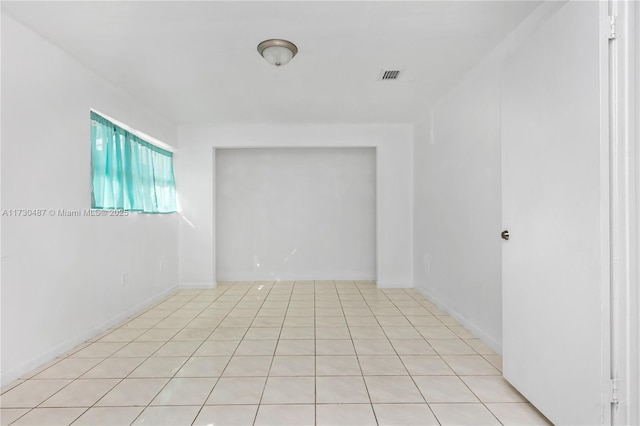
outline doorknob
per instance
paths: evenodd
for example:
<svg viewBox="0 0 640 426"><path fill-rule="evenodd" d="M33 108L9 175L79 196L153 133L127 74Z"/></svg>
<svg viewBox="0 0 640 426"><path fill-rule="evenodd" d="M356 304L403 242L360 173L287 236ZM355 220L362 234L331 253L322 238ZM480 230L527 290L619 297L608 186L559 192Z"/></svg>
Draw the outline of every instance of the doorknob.
<svg viewBox="0 0 640 426"><path fill-rule="evenodd" d="M505 240L509 240L510 235L508 230L503 230L501 233L501 238Z"/></svg>

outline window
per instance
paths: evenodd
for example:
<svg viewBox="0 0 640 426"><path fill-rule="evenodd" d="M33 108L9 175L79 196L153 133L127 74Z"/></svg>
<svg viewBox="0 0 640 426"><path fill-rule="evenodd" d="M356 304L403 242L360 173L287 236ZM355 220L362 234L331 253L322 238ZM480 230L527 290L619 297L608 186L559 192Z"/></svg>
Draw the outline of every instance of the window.
<svg viewBox="0 0 640 426"><path fill-rule="evenodd" d="M120 127L91 110L92 178L92 209L115 209L147 213L176 213L175 180L173 170L172 153L148 142Z"/></svg>

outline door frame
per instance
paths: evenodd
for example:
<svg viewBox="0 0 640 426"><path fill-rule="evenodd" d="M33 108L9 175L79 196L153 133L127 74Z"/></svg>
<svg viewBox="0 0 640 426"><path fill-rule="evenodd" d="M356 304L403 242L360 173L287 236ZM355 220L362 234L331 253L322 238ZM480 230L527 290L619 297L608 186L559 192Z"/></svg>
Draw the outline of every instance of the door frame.
<svg viewBox="0 0 640 426"><path fill-rule="evenodd" d="M611 292L610 320L611 324L611 351L610 376L612 380L608 386L608 396L613 398L610 415L611 425L640 424L640 361L640 287L639 261L640 229L640 147L640 74L640 4L632 1L610 0L601 3L605 20L612 15L615 19L615 37L609 40L607 95L608 138L609 176Z"/></svg>

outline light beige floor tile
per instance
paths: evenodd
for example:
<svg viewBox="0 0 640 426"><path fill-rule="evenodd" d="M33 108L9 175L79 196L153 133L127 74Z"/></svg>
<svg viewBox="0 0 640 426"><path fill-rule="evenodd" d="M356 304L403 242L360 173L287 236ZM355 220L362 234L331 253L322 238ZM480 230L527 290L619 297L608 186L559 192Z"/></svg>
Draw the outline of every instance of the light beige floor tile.
<svg viewBox="0 0 640 426"><path fill-rule="evenodd" d="M447 364L459 375L501 375L500 372L481 356L465 355L444 355L442 357Z"/></svg>
<svg viewBox="0 0 640 426"><path fill-rule="evenodd" d="M258 309L259 308L234 308L229 312L228 317L244 317L253 318L257 315Z"/></svg>
<svg viewBox="0 0 640 426"><path fill-rule="evenodd" d="M314 377L268 377L265 389L262 397L261 404L294 404L315 403L315 381Z"/></svg>
<svg viewBox="0 0 640 426"><path fill-rule="evenodd" d="M120 381L117 379L79 379L74 381L64 388L59 391L41 404L41 407L90 407L116 385Z"/></svg>
<svg viewBox="0 0 640 426"><path fill-rule="evenodd" d="M239 345L235 352L235 355L273 355L275 351L276 345L279 342L276 340L246 340L246 337Z"/></svg>
<svg viewBox="0 0 640 426"><path fill-rule="evenodd" d="M368 340L353 340L353 345L354 343L356 353L359 355L396 355L396 352L389 341L385 339Z"/></svg>
<svg viewBox="0 0 640 426"><path fill-rule="evenodd" d="M316 406L316 426L366 426L377 425L371 404L324 404Z"/></svg>
<svg viewBox="0 0 640 426"><path fill-rule="evenodd" d="M348 327L378 327L379 324L376 318L370 313L366 316L350 316L345 310L345 316Z"/></svg>
<svg viewBox="0 0 640 426"><path fill-rule="evenodd" d="M449 326L450 330L454 332L458 337L465 339L475 338L475 336L468 330L462 326Z"/></svg>
<svg viewBox="0 0 640 426"><path fill-rule="evenodd" d="M113 331L100 339L99 342L130 342L134 340L146 331L144 329L122 328Z"/></svg>
<svg viewBox="0 0 640 426"><path fill-rule="evenodd" d="M440 425L427 404L374 404L373 406L379 426L415 426Z"/></svg>
<svg viewBox="0 0 640 426"><path fill-rule="evenodd" d="M220 322L220 327L233 328L245 328L243 327L249 328L253 322L253 317L230 317L228 316Z"/></svg>
<svg viewBox="0 0 640 426"><path fill-rule="evenodd" d="M287 340L313 339L315 338L315 327L283 327L280 335L280 339Z"/></svg>
<svg viewBox="0 0 640 426"><path fill-rule="evenodd" d="M346 327L347 325L345 318L342 316L316 316L315 321L315 327Z"/></svg>
<svg viewBox="0 0 640 426"><path fill-rule="evenodd" d="M479 402L471 390L456 376L414 376L413 378L420 391L428 403L442 403L449 402L453 403L458 402Z"/></svg>
<svg viewBox="0 0 640 426"><path fill-rule="evenodd" d="M534 407L528 403L488 403L486 405L489 409L498 419L504 426L514 426L553 425Z"/></svg>
<svg viewBox="0 0 640 426"><path fill-rule="evenodd" d="M125 407L130 406L147 406L155 396L156 396L169 380L166 378L155 378L133 379L128 378L123 380L118 384L97 403L96 406L107 406L114 407L121 406Z"/></svg>
<svg viewBox="0 0 640 426"><path fill-rule="evenodd" d="M165 318L173 312L173 310L162 309L158 307L159 305L149 310L137 317L139 318L150 319L158 319L158 321Z"/></svg>
<svg viewBox="0 0 640 426"><path fill-rule="evenodd" d="M412 330L413 328L412 324L405 317L401 315L383 316L376 314L377 321L383 328L392 326L395 327L410 327Z"/></svg>
<svg viewBox="0 0 640 426"><path fill-rule="evenodd" d="M351 337L348 327L316 327L316 339L326 340L327 339L350 339Z"/></svg>
<svg viewBox="0 0 640 426"><path fill-rule="evenodd" d="M425 309L418 304L414 306L400 306L398 307L401 312L405 315L409 316L410 315L427 315L431 313L433 314L433 312Z"/></svg>
<svg viewBox="0 0 640 426"><path fill-rule="evenodd" d="M227 356L223 356L221 357L193 357L188 360L177 373L175 377L191 377L195 378L200 377L207 378L220 377L223 371L231 358Z"/></svg>
<svg viewBox="0 0 640 426"><path fill-rule="evenodd" d="M394 355L390 356L382 355L359 355L358 357L363 376L364 375L388 375L392 376L409 375L406 369L398 356Z"/></svg>
<svg viewBox="0 0 640 426"><path fill-rule="evenodd" d="M318 356L315 358L316 366L316 376L349 376L353 375L361 377L362 373L357 356Z"/></svg>
<svg viewBox="0 0 640 426"><path fill-rule="evenodd" d="M268 375L270 366L272 361L273 356L233 356L223 373L223 376L253 376L255 377Z"/></svg>
<svg viewBox="0 0 640 426"><path fill-rule="evenodd" d="M250 327L244 337L245 340L264 340L262 339L271 340L276 340L280 337L281 329L280 327Z"/></svg>
<svg viewBox="0 0 640 426"><path fill-rule="evenodd" d="M285 317L256 317L251 323L251 327L266 327L270 328L275 327L282 327L284 322L286 322ZM309 324L304 324L307 325Z"/></svg>
<svg viewBox="0 0 640 426"><path fill-rule="evenodd" d="M350 333L353 339L387 339L387 337L384 333L381 327L374 327L358 326L353 327L349 327Z"/></svg>
<svg viewBox="0 0 640 426"><path fill-rule="evenodd" d="M160 341L152 342L143 342L137 341L128 344L113 355L113 357L149 357L161 347L165 343Z"/></svg>
<svg viewBox="0 0 640 426"><path fill-rule="evenodd" d="M373 312L379 320L385 316L403 316L400 310L393 306L393 304L389 305L381 303L378 303L373 306L371 300L369 303L372 307ZM400 325L412 325L408 321L407 323L397 324Z"/></svg>
<svg viewBox="0 0 640 426"><path fill-rule="evenodd" d="M402 339L398 340L390 339L391 343L396 352L400 355L436 355L435 350L423 339Z"/></svg>
<svg viewBox="0 0 640 426"><path fill-rule="evenodd" d="M316 355L355 355L355 352L352 340L316 340Z"/></svg>
<svg viewBox="0 0 640 426"><path fill-rule="evenodd" d="M262 306L265 308L282 308L286 309L289 305L289 301L285 299L280 300L266 299Z"/></svg>
<svg viewBox="0 0 640 426"><path fill-rule="evenodd" d="M75 358L104 358L108 357L112 355L126 345L126 343L120 342L97 342L91 344L83 349L75 353L71 356Z"/></svg>
<svg viewBox="0 0 640 426"><path fill-rule="evenodd" d="M216 317L204 317L200 316L195 318L190 322L186 326L186 328L198 328L207 329L211 331L217 327L221 322L224 318Z"/></svg>
<svg viewBox="0 0 640 426"><path fill-rule="evenodd" d="M151 403L151 405L202 405L208 397L217 381L217 378L175 378L170 380L167 384Z"/></svg>
<svg viewBox="0 0 640 426"><path fill-rule="evenodd" d="M316 358L313 356L274 356L269 375L272 376L315 376L315 365L314 363Z"/></svg>
<svg viewBox="0 0 640 426"><path fill-rule="evenodd" d="M347 306L343 308L346 317L354 317L358 316L370 318L375 318L373 313L371 309L367 306L365 301L365 307L349 307ZM377 320L375 324L378 324Z"/></svg>
<svg viewBox="0 0 640 426"><path fill-rule="evenodd" d="M164 345L157 350L152 356L155 357L188 357L192 355L195 351L200 346L202 342L186 341L169 341Z"/></svg>
<svg viewBox="0 0 640 426"><path fill-rule="evenodd" d="M73 423L73 426L94 426L98 425L103 426L119 426L131 424L142 411L143 407L92 407L85 412L80 418Z"/></svg>
<svg viewBox="0 0 640 426"><path fill-rule="evenodd" d="M430 340L443 339L453 339L458 338L448 327L444 326L430 326L424 327L420 326L416 327L417 331L421 334L423 338L427 339L431 344Z"/></svg>
<svg viewBox="0 0 640 426"><path fill-rule="evenodd" d="M155 329L181 329L187 325L192 319L190 318L175 318L167 317L159 322L159 323L155 325Z"/></svg>
<svg viewBox="0 0 640 426"><path fill-rule="evenodd" d="M439 312L437 311L432 309L431 311L436 315L437 315L439 320L443 323L449 327L461 327L461 324L453 318L447 315L443 315L443 312Z"/></svg>
<svg viewBox="0 0 640 426"><path fill-rule="evenodd" d="M30 426L52 426L69 425L81 415L87 408L35 408L16 421L11 425Z"/></svg>
<svg viewBox="0 0 640 426"><path fill-rule="evenodd" d="M461 339L433 339L429 341L430 344L437 353L441 355L477 355L476 351L468 345Z"/></svg>
<svg viewBox="0 0 640 426"><path fill-rule="evenodd" d="M258 407L257 405L217 405L213 406L204 406L193 424L195 426L209 426L213 425L228 426L243 426L252 425L254 421Z"/></svg>
<svg viewBox="0 0 640 426"><path fill-rule="evenodd" d="M211 307L202 311L198 318L218 318L221 322L230 311L230 308L220 307Z"/></svg>
<svg viewBox="0 0 640 426"><path fill-rule="evenodd" d="M6 408L2 408L0 411L0 426L7 426L12 423L25 414L30 410L28 409L20 409Z"/></svg>
<svg viewBox="0 0 640 426"><path fill-rule="evenodd" d="M315 316L315 314L314 309L304 308L299 308L289 307L286 312L286 316L290 317L299 316L305 316L303 317L311 316Z"/></svg>
<svg viewBox="0 0 640 426"><path fill-rule="evenodd" d="M315 425L315 406L312 404L298 404L296 405L262 405L259 407L255 423L255 426L294 426Z"/></svg>
<svg viewBox="0 0 640 426"><path fill-rule="evenodd" d="M421 403L425 402L417 387L409 376L365 376L366 384L372 403Z"/></svg>
<svg viewBox="0 0 640 426"><path fill-rule="evenodd" d="M285 316L287 313L287 308L285 307L263 307L258 311L257 316L260 317L269 316L280 317ZM313 312L313 310L310 311Z"/></svg>
<svg viewBox="0 0 640 426"><path fill-rule="evenodd" d="M383 330L386 335L389 339L419 339L422 337L413 326L383 326Z"/></svg>
<svg viewBox="0 0 640 426"><path fill-rule="evenodd" d="M25 382L25 379L18 379L10 382L3 386L0 390L0 394L2 394ZM45 370L40 370L43 371Z"/></svg>
<svg viewBox="0 0 640 426"><path fill-rule="evenodd" d="M490 355L486 354L482 356L488 361L497 369L502 372L503 371L502 362L502 356L498 355Z"/></svg>
<svg viewBox="0 0 640 426"><path fill-rule="evenodd" d="M248 326L246 327L220 327L213 331L207 340L241 340L247 331L248 330Z"/></svg>
<svg viewBox="0 0 640 426"><path fill-rule="evenodd" d="M349 308L365 308L367 307L366 303L362 300L342 300L341 303L346 312Z"/></svg>
<svg viewBox="0 0 640 426"><path fill-rule="evenodd" d="M229 356L233 354L237 348L241 340L214 340L212 341L205 341L196 351L192 356L223 356L227 355Z"/></svg>
<svg viewBox="0 0 640 426"><path fill-rule="evenodd" d="M418 327L424 327L443 326L444 324L436 317L432 315L415 315L417 316L410 315L405 316L413 326Z"/></svg>
<svg viewBox="0 0 640 426"><path fill-rule="evenodd" d="M178 426L191 425L201 409L201 406L173 406L169 407L147 407L140 415L133 424L136 425L163 426Z"/></svg>
<svg viewBox="0 0 640 426"><path fill-rule="evenodd" d="M306 316L304 317L300 316L289 316L284 319L283 326L286 327L313 327L315 324L315 318L312 316Z"/></svg>
<svg viewBox="0 0 640 426"><path fill-rule="evenodd" d="M169 340L179 332L181 328L154 328L147 331L138 337L135 341L142 342L165 342Z"/></svg>
<svg viewBox="0 0 640 426"><path fill-rule="evenodd" d="M184 305L169 316L168 318L187 318L191 319L196 317L202 310L202 308L198 309L193 309L189 306L190 304L189 303Z"/></svg>
<svg viewBox="0 0 640 426"><path fill-rule="evenodd" d="M316 377L316 403L368 403L370 402L365 383L362 377L343 376L345 377Z"/></svg>
<svg viewBox="0 0 640 426"><path fill-rule="evenodd" d="M0 405L4 408L31 408L36 406L49 397L70 383L72 380L53 379L55 380L29 380L19 385L4 393L0 399Z"/></svg>
<svg viewBox="0 0 640 426"><path fill-rule="evenodd" d="M33 377L33 379L74 379L79 377L84 373L92 368L103 360L103 358L66 358L46 369Z"/></svg>
<svg viewBox="0 0 640 426"><path fill-rule="evenodd" d="M115 358L111 357L106 359L102 362L84 374L81 378L125 378L143 362L145 361L145 358Z"/></svg>
<svg viewBox="0 0 640 426"><path fill-rule="evenodd" d="M315 315L319 317L330 316L332 316L343 317L344 315L342 308L331 308L321 307L315 309Z"/></svg>
<svg viewBox="0 0 640 426"><path fill-rule="evenodd" d="M279 340L275 354L279 356L286 355L315 355L315 340L300 340Z"/></svg>
<svg viewBox="0 0 640 426"><path fill-rule="evenodd" d="M437 356L408 355L404 355L400 358L411 375L451 375L455 374L454 372L441 357Z"/></svg>
<svg viewBox="0 0 640 426"><path fill-rule="evenodd" d="M181 342L202 342L206 340L210 336L212 332L210 329L194 328L185 328L177 333L172 339L172 341Z"/></svg>
<svg viewBox="0 0 640 426"><path fill-rule="evenodd" d="M478 397L481 401L486 403L490 402L494 402L498 403L503 402L526 402L526 399L501 376L461 376L461 378L466 384Z"/></svg>
<svg viewBox="0 0 640 426"><path fill-rule="evenodd" d="M491 425L500 425L500 423L486 407L479 403L457 404L452 403L448 404L429 404L440 424L444 426Z"/></svg>
<svg viewBox="0 0 640 426"><path fill-rule="evenodd" d="M262 395L266 381L266 377L226 378L223 377L218 381L206 402L207 405L216 404L222 405L243 404L258 404Z"/></svg>
<svg viewBox="0 0 640 426"><path fill-rule="evenodd" d="M135 378L150 377L148 378L169 377L173 377L186 361L188 357L151 357L146 360L131 373L129 377Z"/></svg>

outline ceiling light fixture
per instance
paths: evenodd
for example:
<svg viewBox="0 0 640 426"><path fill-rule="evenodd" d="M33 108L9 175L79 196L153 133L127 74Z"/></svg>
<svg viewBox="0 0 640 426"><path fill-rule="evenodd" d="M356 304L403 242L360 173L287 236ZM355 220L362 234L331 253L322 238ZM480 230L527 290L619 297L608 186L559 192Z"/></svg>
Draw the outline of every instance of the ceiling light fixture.
<svg viewBox="0 0 640 426"><path fill-rule="evenodd" d="M286 40L278 39L270 39L262 42L256 47L261 56L270 63L278 67L287 64L298 52L298 48L292 43Z"/></svg>

